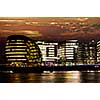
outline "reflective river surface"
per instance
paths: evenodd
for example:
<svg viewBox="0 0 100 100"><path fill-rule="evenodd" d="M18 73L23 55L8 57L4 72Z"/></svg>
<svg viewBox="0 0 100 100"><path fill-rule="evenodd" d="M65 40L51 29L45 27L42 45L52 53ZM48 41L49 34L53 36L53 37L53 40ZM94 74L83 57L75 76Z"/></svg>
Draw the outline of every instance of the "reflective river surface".
<svg viewBox="0 0 100 100"><path fill-rule="evenodd" d="M52 72L45 72L45 71L42 73L0 73L0 82L3 83L100 83L100 71L97 72L93 71L82 72L78 71L55 71L51 73Z"/></svg>

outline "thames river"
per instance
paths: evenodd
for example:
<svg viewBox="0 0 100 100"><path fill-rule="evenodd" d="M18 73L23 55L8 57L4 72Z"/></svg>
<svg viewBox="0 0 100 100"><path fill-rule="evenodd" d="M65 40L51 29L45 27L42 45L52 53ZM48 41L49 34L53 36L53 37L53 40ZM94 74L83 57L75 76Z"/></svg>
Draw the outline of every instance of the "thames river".
<svg viewBox="0 0 100 100"><path fill-rule="evenodd" d="M55 71L51 73L52 72L45 71L42 73L0 73L0 82L3 83L100 83L100 74L99 70L98 72L92 71L83 72L77 71Z"/></svg>

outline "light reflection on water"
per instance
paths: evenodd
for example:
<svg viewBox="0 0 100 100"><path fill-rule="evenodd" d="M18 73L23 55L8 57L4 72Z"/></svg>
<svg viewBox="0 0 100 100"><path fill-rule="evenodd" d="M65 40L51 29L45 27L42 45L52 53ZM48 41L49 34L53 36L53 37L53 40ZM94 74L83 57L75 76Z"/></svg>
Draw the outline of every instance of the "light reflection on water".
<svg viewBox="0 0 100 100"><path fill-rule="evenodd" d="M0 73L0 82L3 83L97 83L95 82L99 83L100 81L100 72L89 71L85 72L75 71L53 71L51 74L51 72L35 73Z"/></svg>

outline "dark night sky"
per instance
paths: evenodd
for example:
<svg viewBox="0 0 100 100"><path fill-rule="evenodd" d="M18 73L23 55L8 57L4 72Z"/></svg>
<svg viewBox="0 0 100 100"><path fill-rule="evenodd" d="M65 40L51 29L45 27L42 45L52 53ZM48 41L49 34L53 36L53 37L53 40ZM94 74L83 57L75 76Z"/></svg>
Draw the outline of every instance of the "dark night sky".
<svg viewBox="0 0 100 100"><path fill-rule="evenodd" d="M0 20L0 38L4 38L10 35L18 34L25 35L34 39L35 40L46 40L61 41L69 39L77 39L83 41L89 41L93 39L98 40L100 40L100 18L98 17L13 17L9 18L5 17L1 17Z"/></svg>

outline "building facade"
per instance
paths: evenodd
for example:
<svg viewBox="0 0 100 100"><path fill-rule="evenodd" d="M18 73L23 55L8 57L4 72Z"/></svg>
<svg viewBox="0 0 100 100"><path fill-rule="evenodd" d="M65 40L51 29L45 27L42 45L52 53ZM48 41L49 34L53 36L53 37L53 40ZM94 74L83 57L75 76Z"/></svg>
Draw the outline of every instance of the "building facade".
<svg viewBox="0 0 100 100"><path fill-rule="evenodd" d="M50 42L42 41L38 41L36 42L40 49L42 54L43 62L48 65L51 64L55 64L70 65L75 65L76 63L76 56L78 45L77 46L78 41L76 40L70 40L66 41L57 43L55 43L48 41Z"/></svg>
<svg viewBox="0 0 100 100"><path fill-rule="evenodd" d="M69 40L59 43L58 50L58 57L60 58L59 61L60 62L66 65L75 65L76 63L76 56L78 45L78 40Z"/></svg>
<svg viewBox="0 0 100 100"><path fill-rule="evenodd" d="M42 63L44 65L49 65L51 66L56 64L67 65L71 65L88 64L95 64L100 62L100 42L98 41L96 47L96 42L92 40L91 42L87 43L80 42L77 40L68 40L61 42L56 43L58 42L38 41L34 41L27 37L19 35L11 35L13 36L9 36L7 39L5 47L5 53L6 61L9 65L10 64L17 66L31 66L31 67Z"/></svg>
<svg viewBox="0 0 100 100"><path fill-rule="evenodd" d="M79 44L77 52L77 64L96 64L97 60L97 56L96 43L93 39L91 42L87 43L79 42Z"/></svg>
<svg viewBox="0 0 100 100"><path fill-rule="evenodd" d="M39 64L37 63L41 63L42 59L41 53L39 48L37 44L36 46L36 43L32 40L27 37L19 35L12 35L14 36L9 36L7 39L5 47L5 52L6 62L9 64L20 67L20 66L22 67L27 66L25 67L30 66L34 66Z"/></svg>
<svg viewBox="0 0 100 100"><path fill-rule="evenodd" d="M38 41L36 42L40 49L42 54L42 58L43 64L48 65L54 65L56 63L57 59L58 59L57 54L58 43L54 43L45 41Z"/></svg>
<svg viewBox="0 0 100 100"><path fill-rule="evenodd" d="M97 44L97 63L100 64L100 41L98 41Z"/></svg>
<svg viewBox="0 0 100 100"><path fill-rule="evenodd" d="M42 57L44 62L52 62L57 64L66 65L73 65L88 64L96 64L97 62L97 51L96 42L93 40L88 43L80 42L77 40L67 40L65 41L56 43L48 42L50 43L46 42L43 41L39 43L39 40L37 43L39 46L42 53ZM100 45L98 43L98 49Z"/></svg>

